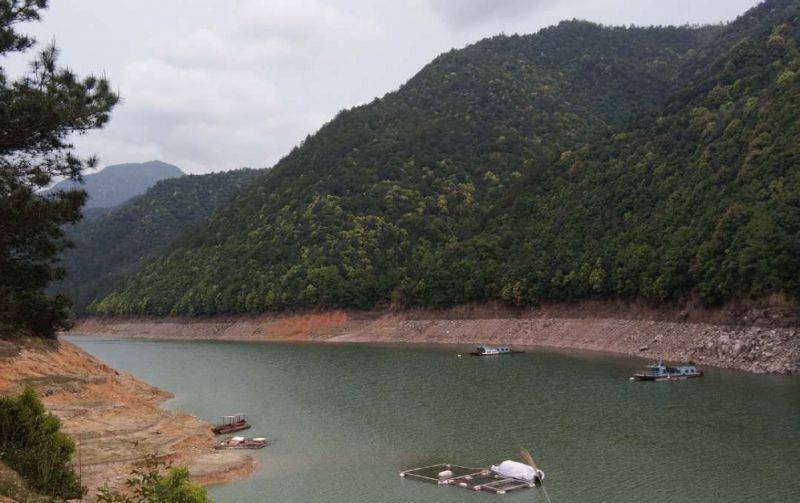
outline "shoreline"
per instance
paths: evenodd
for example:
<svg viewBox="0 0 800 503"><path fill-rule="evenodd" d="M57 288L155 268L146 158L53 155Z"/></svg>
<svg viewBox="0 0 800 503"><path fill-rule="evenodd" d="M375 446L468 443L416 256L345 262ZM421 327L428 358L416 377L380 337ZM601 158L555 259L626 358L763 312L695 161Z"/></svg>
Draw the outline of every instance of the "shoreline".
<svg viewBox="0 0 800 503"><path fill-rule="evenodd" d="M300 313L226 316L199 318L89 318L80 320L69 334L174 340L207 340L253 342L401 343L477 345L481 343L596 351L653 359L688 362L755 373L800 374L800 325L784 316L751 316L751 320L767 320L761 323L735 323L717 313L693 313L697 320L686 320L692 316L637 308L635 313L614 311L612 306L584 306L577 309L560 306L527 311L481 307L465 307L441 311L361 312L332 311Z"/></svg>
<svg viewBox="0 0 800 503"><path fill-rule="evenodd" d="M131 470L148 455L153 454L178 466L188 466L193 481L207 486L242 480L255 471L255 460L251 457L234 451L218 451L214 449L215 439L207 423L188 413L166 409L161 406L174 396L131 375L111 368L69 342L62 339L57 342L25 341L22 345L0 340L0 394L16 393L31 385L39 394L47 410L62 420L62 428L76 443L75 463L79 466L83 484L88 490L85 500L94 501L97 488L106 483L114 489L123 490Z"/></svg>

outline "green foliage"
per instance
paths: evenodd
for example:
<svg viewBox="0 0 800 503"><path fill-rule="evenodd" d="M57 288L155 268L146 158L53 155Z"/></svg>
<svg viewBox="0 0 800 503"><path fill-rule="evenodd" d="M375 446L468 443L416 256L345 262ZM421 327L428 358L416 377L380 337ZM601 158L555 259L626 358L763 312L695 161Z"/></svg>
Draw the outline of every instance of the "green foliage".
<svg viewBox="0 0 800 503"><path fill-rule="evenodd" d="M79 497L84 493L71 462L75 446L73 441L66 435L60 431L60 421L54 416L46 412L43 405L34 391L28 388L17 397L0 397L0 460L18 473L32 489L43 495L54 498L71 499Z"/></svg>
<svg viewBox="0 0 800 503"><path fill-rule="evenodd" d="M344 307L366 309L391 303L440 307L475 301L498 300L518 305L589 298L642 298L660 302L697 296L710 304L746 296L759 297L777 293L800 298L800 142L800 79L786 76L799 70L798 35L800 1L769 0L724 28L606 28L583 22L566 22L528 37L497 37L440 56L398 91L368 105L345 111L290 153L250 189L96 305L97 312L112 314L198 314L264 311L303 307Z"/></svg>
<svg viewBox="0 0 800 503"><path fill-rule="evenodd" d="M57 67L57 50L51 45L41 50L27 74L11 82L0 67L0 338L22 332L51 337L55 330L66 325L68 301L63 297L48 298L45 292L47 284L60 276L62 272L55 265L58 255L68 244L60 230L62 224L76 221L86 195L80 191L69 191L45 197L36 193L37 189L46 187L54 177L78 179L82 170L94 161L74 157L69 139L72 134L79 134L104 125L118 99L106 80L90 76L81 80L71 72ZM0 0L0 58L10 52L29 49L34 41L14 31L17 24L39 19L39 10L47 6L46 0Z"/></svg>
<svg viewBox="0 0 800 503"><path fill-rule="evenodd" d="M182 467L173 467L158 460L157 456L151 456L146 459L144 469L133 469L132 476L125 482L129 489L126 493L112 490L106 486L98 490L97 499L98 503L211 503L205 488L189 481L189 473L187 469ZM166 476L161 472L166 469Z"/></svg>
<svg viewBox="0 0 800 503"><path fill-rule="evenodd" d="M69 297L73 302L74 310L80 313L90 304L108 294L126 276L138 271L144 263L164 252L179 236L208 218L217 208L230 201L262 173L256 170L242 169L222 173L186 176L161 181L141 196L100 215L90 215L66 230L67 237L74 243L74 247L65 253L63 260L67 274L63 280L54 284L51 290Z"/></svg>

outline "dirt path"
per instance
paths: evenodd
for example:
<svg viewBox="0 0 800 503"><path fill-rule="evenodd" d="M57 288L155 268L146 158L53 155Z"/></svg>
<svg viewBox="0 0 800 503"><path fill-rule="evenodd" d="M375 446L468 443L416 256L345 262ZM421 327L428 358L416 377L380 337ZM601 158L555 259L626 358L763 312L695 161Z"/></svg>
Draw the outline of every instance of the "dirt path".
<svg viewBox="0 0 800 503"><path fill-rule="evenodd" d="M82 480L92 497L96 488L107 482L113 487L121 488L135 463L151 453L156 453L175 464L188 466L194 480L207 485L227 482L247 477L254 469L254 459L240 453L213 450L214 439L208 424L189 414L166 410L159 406L172 395L136 379L131 375L110 368L68 342L50 346L36 342L28 342L24 348L0 341L0 393L14 392L31 385L40 393L47 409L62 419L64 430L76 440Z"/></svg>

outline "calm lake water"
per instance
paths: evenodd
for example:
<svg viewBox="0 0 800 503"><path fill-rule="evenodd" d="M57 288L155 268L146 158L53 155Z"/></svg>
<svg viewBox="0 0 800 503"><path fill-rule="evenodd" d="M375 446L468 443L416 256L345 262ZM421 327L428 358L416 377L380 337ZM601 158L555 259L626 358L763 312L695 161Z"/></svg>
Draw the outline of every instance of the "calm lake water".
<svg viewBox="0 0 800 503"><path fill-rule="evenodd" d="M274 445L253 453L260 463L256 475L246 481L210 489L215 502L323 503L434 502L547 501L539 488L497 496L399 478L399 470L442 462L484 466L518 456L519 447L529 447L547 475L545 484L553 503L698 502L800 502L800 378L763 376L709 369L704 379L666 383L632 383L625 378L645 363L641 360L591 354L542 351L496 358L456 357L470 350L463 347L273 344L123 340L71 337L71 341L112 366L127 371L177 395L167 406L191 412L213 423L223 413L246 412L254 426L247 434L275 439Z"/></svg>

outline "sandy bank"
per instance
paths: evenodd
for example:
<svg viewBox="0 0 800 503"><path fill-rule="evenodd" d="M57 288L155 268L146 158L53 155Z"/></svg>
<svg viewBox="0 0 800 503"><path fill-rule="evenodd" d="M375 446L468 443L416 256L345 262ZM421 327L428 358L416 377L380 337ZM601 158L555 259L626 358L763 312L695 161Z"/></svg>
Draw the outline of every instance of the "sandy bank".
<svg viewBox="0 0 800 503"><path fill-rule="evenodd" d="M585 303L579 306L555 306L534 310L515 310L493 307L466 307L441 311L415 311L372 313L348 313L340 311L300 314L191 318L85 319L78 323L72 333L125 337L253 341L298 341L477 344L481 342L602 351L677 361L693 361L701 364L761 373L800 374L800 328L793 312L758 311L752 310L736 313L717 311L655 310L634 306Z"/></svg>
<svg viewBox="0 0 800 503"><path fill-rule="evenodd" d="M47 409L62 419L64 430L77 441L83 483L89 490L89 497L93 496L96 488L107 482L112 486L120 488L136 462L151 453L156 453L178 465L188 466L195 480L204 484L222 483L246 477L254 470L254 459L236 452L213 450L214 437L206 423L189 414L166 410L159 406L172 395L136 379L132 375L112 369L66 341L52 346L37 342L28 342L22 347L0 340L0 393L15 392L30 384L39 392Z"/></svg>

